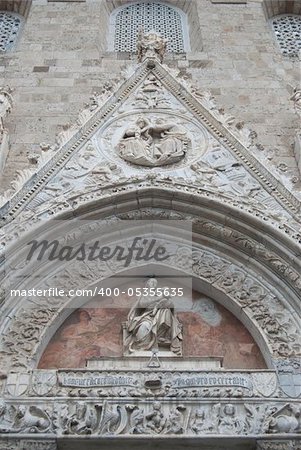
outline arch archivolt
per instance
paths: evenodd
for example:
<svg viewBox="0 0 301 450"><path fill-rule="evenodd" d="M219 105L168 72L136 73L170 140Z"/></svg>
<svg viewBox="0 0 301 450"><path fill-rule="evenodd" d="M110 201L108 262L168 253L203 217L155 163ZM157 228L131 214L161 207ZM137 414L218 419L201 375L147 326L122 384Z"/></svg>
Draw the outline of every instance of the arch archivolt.
<svg viewBox="0 0 301 450"><path fill-rule="evenodd" d="M68 220L71 239L78 239L78 235L84 233L86 239L90 231L97 232L97 225L91 219L107 218L103 221L98 221L101 227L105 223L109 226L112 221L131 220L136 224L142 219L168 219L171 229L165 236L175 248L175 257L169 265L178 273L188 274L193 278L196 288L223 305L241 320L253 336L260 348L270 368L283 359L300 356L301 344L300 332L301 328L300 317L298 310L298 289L300 282L297 270L297 260L288 262L290 247L285 239L278 243L276 236L262 229L256 229L256 218L251 222L242 217L227 216L225 224L225 211L219 211L211 201L210 210L202 205L197 213L197 204L189 208L185 196L182 200L188 210L185 214L181 209L181 198L173 202L161 198L161 208L156 206L150 192L140 192L140 208L134 208L128 197L119 198L119 205L114 214L101 205L77 211L78 217L90 218L90 223L85 222L82 228L77 220L72 228ZM3 362L3 370L36 367L39 359L48 342L58 328L74 308L83 306L79 299L58 299L43 297L38 299L22 298L10 299L2 305L3 311L1 329L3 340L0 354ZM77 261L62 265L51 262L40 269L39 286L64 288L81 287L88 288L124 270L123 265L113 260L109 263L91 261L82 263ZM189 242L180 242L171 239L172 219L181 220L191 220L193 229L193 238L192 257L188 258L190 250ZM21 269L13 258L20 260L20 246L12 254L11 269ZM57 235L68 241L67 235L54 224ZM25 287L29 280L24 277L17 288ZM28 273L35 268L26 267ZM137 270L142 266L131 266Z"/></svg>

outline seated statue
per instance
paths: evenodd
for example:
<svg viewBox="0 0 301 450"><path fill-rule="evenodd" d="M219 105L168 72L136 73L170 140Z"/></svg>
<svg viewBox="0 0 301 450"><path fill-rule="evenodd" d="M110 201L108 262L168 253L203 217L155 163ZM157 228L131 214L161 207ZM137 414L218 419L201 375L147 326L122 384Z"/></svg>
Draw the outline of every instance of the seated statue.
<svg viewBox="0 0 301 450"><path fill-rule="evenodd" d="M130 354L138 350L145 351L154 349L159 350L163 348L171 351L177 355L181 356L182 346L182 327L175 314L173 304L169 297L164 295L157 295L153 296L149 295L142 295L137 301L129 312L126 327L128 335L125 340L125 346ZM146 284L146 288L156 289L158 283L155 278L150 278Z"/></svg>

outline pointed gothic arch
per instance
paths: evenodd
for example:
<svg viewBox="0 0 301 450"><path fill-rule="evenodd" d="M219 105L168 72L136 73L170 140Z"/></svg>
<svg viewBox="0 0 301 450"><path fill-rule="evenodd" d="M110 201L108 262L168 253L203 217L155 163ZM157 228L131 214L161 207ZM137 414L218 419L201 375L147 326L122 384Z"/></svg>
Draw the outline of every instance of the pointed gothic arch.
<svg viewBox="0 0 301 450"><path fill-rule="evenodd" d="M210 295L228 309L243 322L259 346L269 367L276 367L281 360L293 355L297 356L300 350L300 343L298 313L298 287L294 285L297 269L293 264L285 263L285 259L292 260L287 254L297 248L267 225L265 229L259 221L232 208L188 192L177 195L175 191L153 188L117 194L106 201L93 201L73 211L72 216L83 219L99 218L106 219L119 216L123 219L151 218L174 217L181 220L192 220L195 240L195 252L200 251L199 262L190 275L201 283L203 293ZM37 311L37 322L33 325L31 302L24 298L15 298L13 302L2 306L4 313L1 329L4 341L4 347L14 348L12 363L15 367L26 365L30 369L36 365L44 348L55 331L67 316L65 308L69 307L67 303L58 309L57 305L49 306L49 299L44 299ZM215 276L202 277L202 252L212 258L213 266L206 269L215 273L214 265L224 270L219 276L222 286L215 285ZM47 286L60 286L56 278L58 272L62 275L60 267L54 268L53 262L43 268L43 274L54 274L52 281L47 275L44 281ZM19 245L11 253L11 260L17 257L16 266L22 259ZM88 268L94 275L88 283L100 281L96 269ZM32 333L29 352L28 343L22 339L22 333ZM230 285L223 291L223 278L229 279ZM80 272L72 270L76 279L81 278ZM9 324L5 318L6 313L13 317ZM71 217L67 212L59 218ZM34 236L38 235L38 229L34 227ZM257 279L262 279L263 283L256 284ZM44 321L40 321L39 314L44 317ZM263 243L262 238L263 232L266 237ZM191 206L187 206L189 197ZM219 261L225 261L220 267ZM30 268L30 273L37 269ZM68 269L67 278L71 276ZM4 349L5 359L8 355ZM82 305L78 303L72 307Z"/></svg>

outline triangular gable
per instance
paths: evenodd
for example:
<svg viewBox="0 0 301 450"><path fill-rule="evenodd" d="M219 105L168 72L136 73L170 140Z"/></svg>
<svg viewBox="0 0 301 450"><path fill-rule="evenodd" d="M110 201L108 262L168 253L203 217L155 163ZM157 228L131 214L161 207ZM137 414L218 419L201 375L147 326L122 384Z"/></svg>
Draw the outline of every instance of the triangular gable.
<svg viewBox="0 0 301 450"><path fill-rule="evenodd" d="M80 114L78 124L61 135L58 142L59 148L53 152L53 155L32 174L27 169L19 179L21 186L13 196L0 210L4 223L10 221L26 206L31 209L41 202L47 202L47 195L43 197L46 185L51 190L64 179L70 184L72 179L77 181L77 188L73 192L80 190L81 180L84 176L85 170L90 178L88 184L98 187L93 175L112 184L134 177L139 171L140 177L145 175L151 170L156 171L160 166L160 161L152 167L140 159L136 165L130 160L125 160L126 170L121 170L117 161L110 157L116 153L116 143L124 138L126 127L136 122L141 114L151 122L149 129L158 131L160 122L166 127L169 117L181 134L181 127L187 130L187 143L183 160L170 159L169 164L162 164L163 170L167 170L170 176L180 177L183 183L196 179L206 187L219 188L223 185L223 174L225 187L230 175L230 184L236 177L238 185L230 195L239 195L239 188L243 189L243 179L249 179L251 188L244 193L252 199L251 192L262 190L256 201L265 203L267 208L276 209L284 209L296 218L300 212L300 201L246 148L251 143L249 133L232 126L232 118L221 113L214 107L208 94L199 92L184 82L179 81L169 69L153 59L146 59L132 74L101 106L96 102ZM114 133L108 133L108 124L114 123L117 131L116 142L106 154L103 150ZM72 176L72 165L78 165L78 158L88 161L87 152L90 153L90 162L82 165L82 170ZM201 137L202 133L207 141L207 149L202 148L203 142L196 142L192 135ZM160 152L163 147L154 143L152 148ZM67 197L70 191L61 186L63 194ZM158 93L153 86L146 88L152 83L158 87ZM219 175L217 182L212 170ZM107 143L102 138L107 132ZM194 150L198 148L199 154Z"/></svg>

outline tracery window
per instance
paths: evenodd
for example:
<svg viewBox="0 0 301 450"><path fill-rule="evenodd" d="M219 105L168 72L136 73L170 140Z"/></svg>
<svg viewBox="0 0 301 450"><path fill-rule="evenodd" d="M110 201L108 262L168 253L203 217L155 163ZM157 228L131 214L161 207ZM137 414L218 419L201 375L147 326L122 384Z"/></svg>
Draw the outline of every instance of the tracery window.
<svg viewBox="0 0 301 450"><path fill-rule="evenodd" d="M0 52L5 52L11 49L15 45L20 28L21 27L22 19L19 15L9 12L2 11L0 14Z"/></svg>
<svg viewBox="0 0 301 450"><path fill-rule="evenodd" d="M276 36L277 41L283 54L287 56L298 56L301 49L301 15L290 15L280 15L272 18L271 23Z"/></svg>
<svg viewBox="0 0 301 450"><path fill-rule="evenodd" d="M154 30L168 40L167 51L174 53L184 53L187 49L186 26L186 18L184 13L178 9L162 3L151 1L135 3L123 7L114 12L111 19L114 32L114 37L113 50L119 52L135 52L138 32L142 26L144 32L148 32Z"/></svg>

